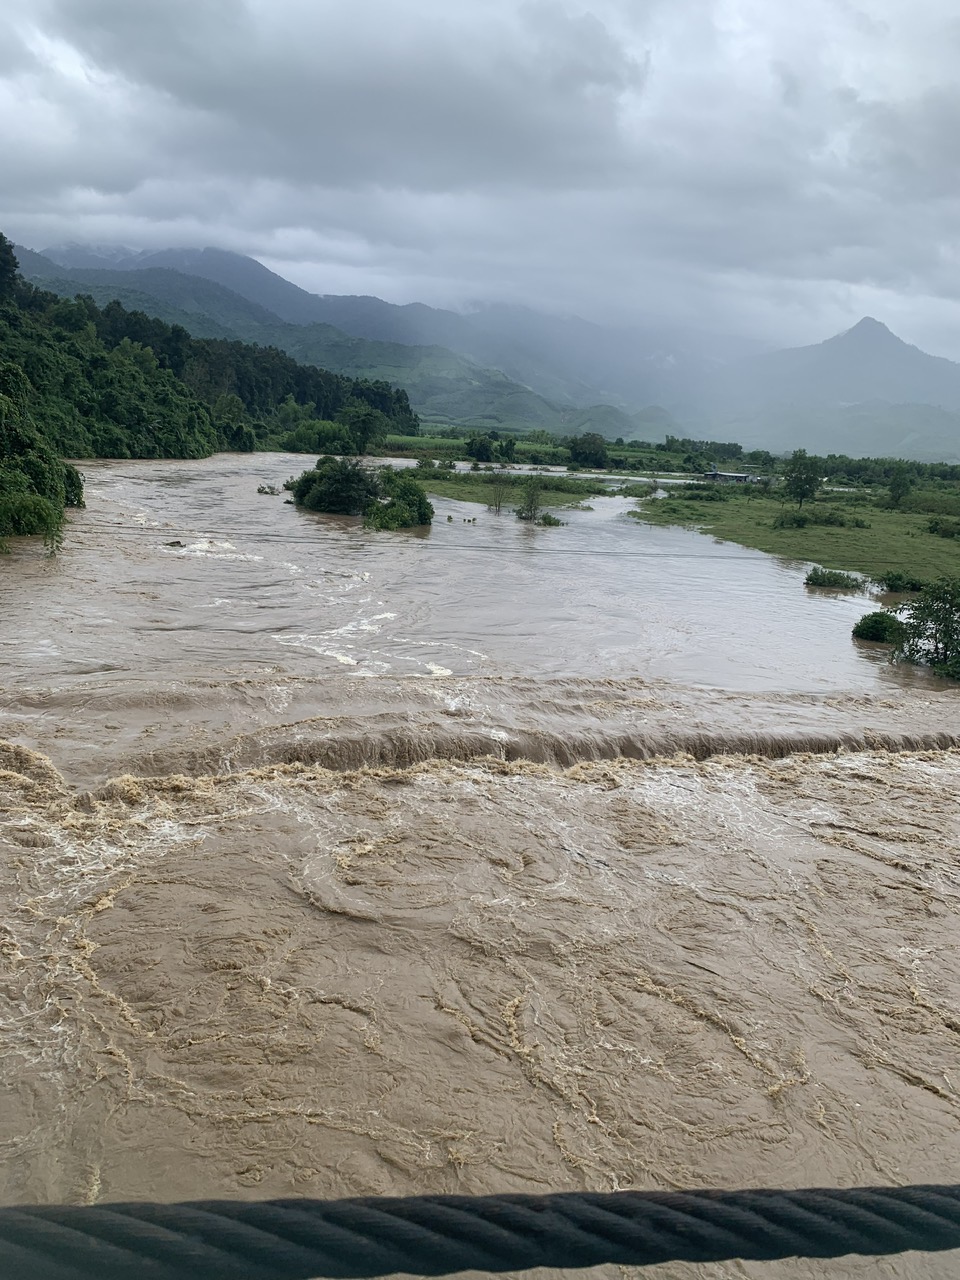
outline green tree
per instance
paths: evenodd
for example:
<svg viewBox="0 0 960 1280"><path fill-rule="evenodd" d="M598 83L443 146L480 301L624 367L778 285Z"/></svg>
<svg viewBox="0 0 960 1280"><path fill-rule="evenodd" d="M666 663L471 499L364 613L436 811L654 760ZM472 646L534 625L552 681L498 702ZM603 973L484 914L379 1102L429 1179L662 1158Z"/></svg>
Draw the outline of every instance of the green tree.
<svg viewBox="0 0 960 1280"><path fill-rule="evenodd" d="M960 578L944 577L925 587L914 600L901 607L903 618L903 634L895 651L895 657L908 661L930 666L940 674L960 680Z"/></svg>
<svg viewBox="0 0 960 1280"><path fill-rule="evenodd" d="M13 362L0 362L0 537L42 535L53 549L59 544L65 505L83 506L82 479L76 469L62 462L41 436L30 416L30 403L33 397L33 389L22 368Z"/></svg>
<svg viewBox="0 0 960 1280"><path fill-rule="evenodd" d="M501 474L495 474L490 487L490 501L488 505L488 509L499 515L512 487L509 482L507 477Z"/></svg>
<svg viewBox="0 0 960 1280"><path fill-rule="evenodd" d="M784 489L797 503L799 509L805 500L814 498L822 484L822 462L818 457L808 455L805 449L797 449L791 456L784 469Z"/></svg>
<svg viewBox="0 0 960 1280"><path fill-rule="evenodd" d="M888 487L891 506L898 507L903 499L908 495L913 486L913 480L909 470L904 462L897 462L891 473Z"/></svg>
<svg viewBox="0 0 960 1280"><path fill-rule="evenodd" d="M608 463L607 441L599 433L590 432L579 436L571 437L568 443L571 459L576 465L598 468L605 468Z"/></svg>
<svg viewBox="0 0 960 1280"><path fill-rule="evenodd" d="M465 451L468 456L479 462L493 462L495 454L495 442L490 433L469 438L465 446Z"/></svg>
<svg viewBox="0 0 960 1280"><path fill-rule="evenodd" d="M347 427L353 439L357 454L366 454L371 446L383 438L390 429L390 421L382 411L362 402L356 402L347 405L337 413L335 421Z"/></svg>
<svg viewBox="0 0 960 1280"><path fill-rule="evenodd" d="M284 487L292 492L297 505L313 511L338 514L362 515L371 501L379 496L381 488L377 475L361 466L358 462L328 456L319 459L314 469L305 471L297 478L286 483Z"/></svg>
<svg viewBox="0 0 960 1280"><path fill-rule="evenodd" d="M15 255L12 243L0 232L0 303L13 297L16 291L19 267L18 261Z"/></svg>
<svg viewBox="0 0 960 1280"><path fill-rule="evenodd" d="M518 518L525 521L536 522L540 516L542 505L541 496L542 488L541 483L537 477L529 477L524 486L522 504L516 513Z"/></svg>
<svg viewBox="0 0 960 1280"><path fill-rule="evenodd" d="M379 529L393 529L430 525L435 511L423 487L409 470L402 471L385 468L380 471L380 481L387 501L373 501L366 508L364 522L366 526Z"/></svg>
<svg viewBox="0 0 960 1280"><path fill-rule="evenodd" d="M903 623L893 611L883 610L864 614L854 627L852 633L855 638L894 645L903 637L904 629Z"/></svg>

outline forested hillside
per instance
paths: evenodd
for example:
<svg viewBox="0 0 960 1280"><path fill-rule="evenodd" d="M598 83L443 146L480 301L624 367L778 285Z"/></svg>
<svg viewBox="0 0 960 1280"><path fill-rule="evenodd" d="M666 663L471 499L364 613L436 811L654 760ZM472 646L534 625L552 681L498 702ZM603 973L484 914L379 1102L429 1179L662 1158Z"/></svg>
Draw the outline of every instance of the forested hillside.
<svg viewBox="0 0 960 1280"><path fill-rule="evenodd" d="M185 329L111 303L100 309L88 296L69 300L28 284L21 278L11 244L0 234L0 534L55 532L67 500L81 501L78 475L58 462L60 457L202 457L223 449L249 451L289 430L292 422L334 432L341 443L358 453L386 430L415 431L418 425L405 392L386 383L350 378L300 364L277 349L211 338L192 338Z"/></svg>
<svg viewBox="0 0 960 1280"><path fill-rule="evenodd" d="M136 255L114 267L70 266L17 247L24 260L24 274L38 285L66 297L90 295L101 307L113 301L186 328L193 337L220 337L275 347L302 363L313 364L353 379L402 383L425 421L491 429L543 428L563 432L569 412L590 422L592 411L556 404L494 367L486 367L437 344L368 339L304 318L332 301L312 296L249 259L216 251L173 251L152 255ZM631 422L624 414L610 437L631 433ZM277 302L281 315L264 308L261 296ZM244 285L246 296L220 283L221 279ZM71 261L87 262L92 254L65 255ZM187 273L193 262L203 267L207 275ZM598 413L605 420L608 406L600 406Z"/></svg>

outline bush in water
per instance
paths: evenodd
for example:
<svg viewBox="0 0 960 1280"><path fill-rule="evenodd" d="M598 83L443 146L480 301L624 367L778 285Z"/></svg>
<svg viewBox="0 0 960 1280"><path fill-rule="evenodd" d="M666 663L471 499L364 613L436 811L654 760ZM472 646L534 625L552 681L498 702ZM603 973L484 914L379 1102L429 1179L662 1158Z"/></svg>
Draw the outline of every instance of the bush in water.
<svg viewBox="0 0 960 1280"><path fill-rule="evenodd" d="M428 525L433 521L434 509L427 496L426 492L411 473L384 468L380 473L381 486L387 501L375 500L369 503L364 514L364 522L367 527L392 530L404 527L416 527Z"/></svg>
<svg viewBox="0 0 960 1280"><path fill-rule="evenodd" d="M926 581L918 578L914 575L899 571L892 571L880 575L873 578L874 583L890 593L917 592L921 590L927 585Z"/></svg>
<svg viewBox="0 0 960 1280"><path fill-rule="evenodd" d="M363 513L369 501L379 495L380 485L376 475L362 467L358 462L328 456L319 459L314 469L305 471L296 479L286 482L284 487L292 492L296 504L313 511L338 514L359 515Z"/></svg>
<svg viewBox="0 0 960 1280"><path fill-rule="evenodd" d="M862 586L862 581L858 576L817 566L806 574L805 585L815 587L851 590L859 590Z"/></svg>
<svg viewBox="0 0 960 1280"><path fill-rule="evenodd" d="M887 611L875 611L863 616L854 627L852 633L855 638L883 643L896 644L902 637L904 630L904 624L894 613Z"/></svg>

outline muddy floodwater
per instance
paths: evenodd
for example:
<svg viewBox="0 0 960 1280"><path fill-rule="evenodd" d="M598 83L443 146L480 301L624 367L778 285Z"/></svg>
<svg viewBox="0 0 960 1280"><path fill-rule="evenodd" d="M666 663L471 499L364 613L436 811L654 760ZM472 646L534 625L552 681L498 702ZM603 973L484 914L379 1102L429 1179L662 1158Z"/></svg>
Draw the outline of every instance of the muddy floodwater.
<svg viewBox="0 0 960 1280"><path fill-rule="evenodd" d="M876 602L804 589L804 569L685 530L646 527L626 515L633 502L599 497L557 529L534 529L471 504L440 500L431 530L370 534L353 521L309 515L255 490L304 468L302 456L86 464L88 509L73 516L61 557L22 544L0 563L0 1202L663 1188L955 1182L960 1153L960 691L850 641L851 624ZM915 1254L892 1259L648 1268L651 1279L954 1277L958 1258Z"/></svg>

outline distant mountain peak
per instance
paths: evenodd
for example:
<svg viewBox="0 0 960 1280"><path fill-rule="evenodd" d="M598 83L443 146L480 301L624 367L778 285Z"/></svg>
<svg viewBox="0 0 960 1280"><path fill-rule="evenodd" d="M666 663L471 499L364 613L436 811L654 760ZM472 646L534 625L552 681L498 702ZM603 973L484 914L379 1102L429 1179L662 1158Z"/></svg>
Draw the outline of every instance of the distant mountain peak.
<svg viewBox="0 0 960 1280"><path fill-rule="evenodd" d="M853 340L859 343L877 344L879 342L892 342L903 345L902 340L890 330L888 326L872 317L864 316L854 326L836 336L835 341L839 340L848 341Z"/></svg>

